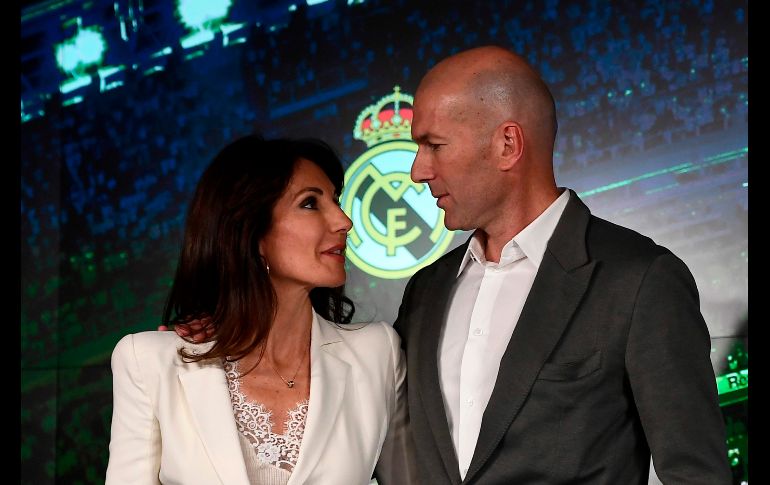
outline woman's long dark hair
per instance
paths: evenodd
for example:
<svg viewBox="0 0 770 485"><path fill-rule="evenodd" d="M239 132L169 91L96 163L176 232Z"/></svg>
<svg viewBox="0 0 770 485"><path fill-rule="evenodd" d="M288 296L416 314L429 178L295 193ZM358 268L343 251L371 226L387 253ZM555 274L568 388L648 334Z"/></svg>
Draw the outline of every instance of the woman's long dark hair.
<svg viewBox="0 0 770 485"><path fill-rule="evenodd" d="M259 243L271 227L273 208L288 186L297 161L304 158L318 165L330 179L339 195L342 189L344 174L342 164L332 148L320 140L309 138L294 140L285 139L265 140L260 135L248 135L229 144L219 152L200 178L187 214L181 253L173 283L163 313L163 324L168 325L202 319L213 332L204 340L216 342L206 353L191 355L180 349L180 354L190 362L210 358L241 358L265 342L269 334L276 311L276 296L259 250ZM335 288L315 288L309 293L314 310L328 320L338 323L350 323L355 309L353 302L345 296L343 286Z"/></svg>

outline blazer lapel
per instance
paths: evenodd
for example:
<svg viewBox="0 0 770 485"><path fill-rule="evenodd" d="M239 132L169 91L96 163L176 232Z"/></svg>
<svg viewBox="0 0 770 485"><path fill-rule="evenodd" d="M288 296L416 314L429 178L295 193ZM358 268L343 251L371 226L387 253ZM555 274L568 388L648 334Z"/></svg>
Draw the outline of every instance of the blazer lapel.
<svg viewBox="0 0 770 485"><path fill-rule="evenodd" d="M241 449L227 383L223 368L218 362L203 361L197 369L179 374L179 378L200 437L208 455L222 483L229 485L248 485L249 481Z"/></svg>
<svg viewBox="0 0 770 485"><path fill-rule="evenodd" d="M585 244L585 235L590 215L588 209L571 190L570 199L549 243L516 327L500 363L498 377L483 417L477 444L465 481L470 481L481 468L497 446L520 410L538 374L560 338L589 285L595 262L589 260Z"/></svg>
<svg viewBox="0 0 770 485"><path fill-rule="evenodd" d="M448 477L459 484L459 465L448 426L448 421L439 382L438 363L438 346L441 332L459 267L466 250L468 241L440 262L435 273L431 278L436 284L433 291L423 298L422 307L412 319L420 319L424 323L420 326L419 347L420 352L415 361L419 362L418 383L417 393L421 396L421 402L435 441L435 446L439 451ZM445 302L445 307L437 306L435 302Z"/></svg>
<svg viewBox="0 0 770 485"><path fill-rule="evenodd" d="M345 344L331 325L313 312L311 340L311 380L308 413L298 459L287 485L303 484L324 453L328 449L327 444L331 431L341 407L350 371L350 365L343 359L346 349Z"/></svg>

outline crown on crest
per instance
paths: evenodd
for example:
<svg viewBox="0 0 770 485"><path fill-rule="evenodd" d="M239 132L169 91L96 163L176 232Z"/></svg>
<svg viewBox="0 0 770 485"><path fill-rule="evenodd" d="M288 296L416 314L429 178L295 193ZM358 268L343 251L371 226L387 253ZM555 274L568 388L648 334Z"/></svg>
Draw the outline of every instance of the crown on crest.
<svg viewBox="0 0 770 485"><path fill-rule="evenodd" d="M354 129L354 138L365 142L368 147L387 141L400 139L411 140L411 134L413 96L401 92L399 86L394 86L393 93L383 97L376 103L365 108L358 116Z"/></svg>

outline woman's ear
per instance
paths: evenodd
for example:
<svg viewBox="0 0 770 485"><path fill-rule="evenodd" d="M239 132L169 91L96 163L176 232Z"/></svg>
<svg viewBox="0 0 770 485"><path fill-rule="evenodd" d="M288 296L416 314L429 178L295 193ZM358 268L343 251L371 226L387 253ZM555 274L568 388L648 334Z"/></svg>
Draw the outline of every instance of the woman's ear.
<svg viewBox="0 0 770 485"><path fill-rule="evenodd" d="M264 256L262 253L261 247L261 243L259 248L260 250L260 259L268 274L270 273L270 266L268 261Z"/></svg>

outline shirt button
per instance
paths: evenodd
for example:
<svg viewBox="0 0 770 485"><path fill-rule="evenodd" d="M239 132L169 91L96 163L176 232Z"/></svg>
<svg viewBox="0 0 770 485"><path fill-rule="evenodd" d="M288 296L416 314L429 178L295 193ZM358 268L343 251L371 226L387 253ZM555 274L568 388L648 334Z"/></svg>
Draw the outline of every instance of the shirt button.
<svg viewBox="0 0 770 485"><path fill-rule="evenodd" d="M474 403L474 400L470 398L468 399L466 399L466 404L468 407L472 407Z"/></svg>
<svg viewBox="0 0 770 485"><path fill-rule="evenodd" d="M480 336L484 333L483 332L481 328L475 328L473 331L473 335L476 336Z"/></svg>

